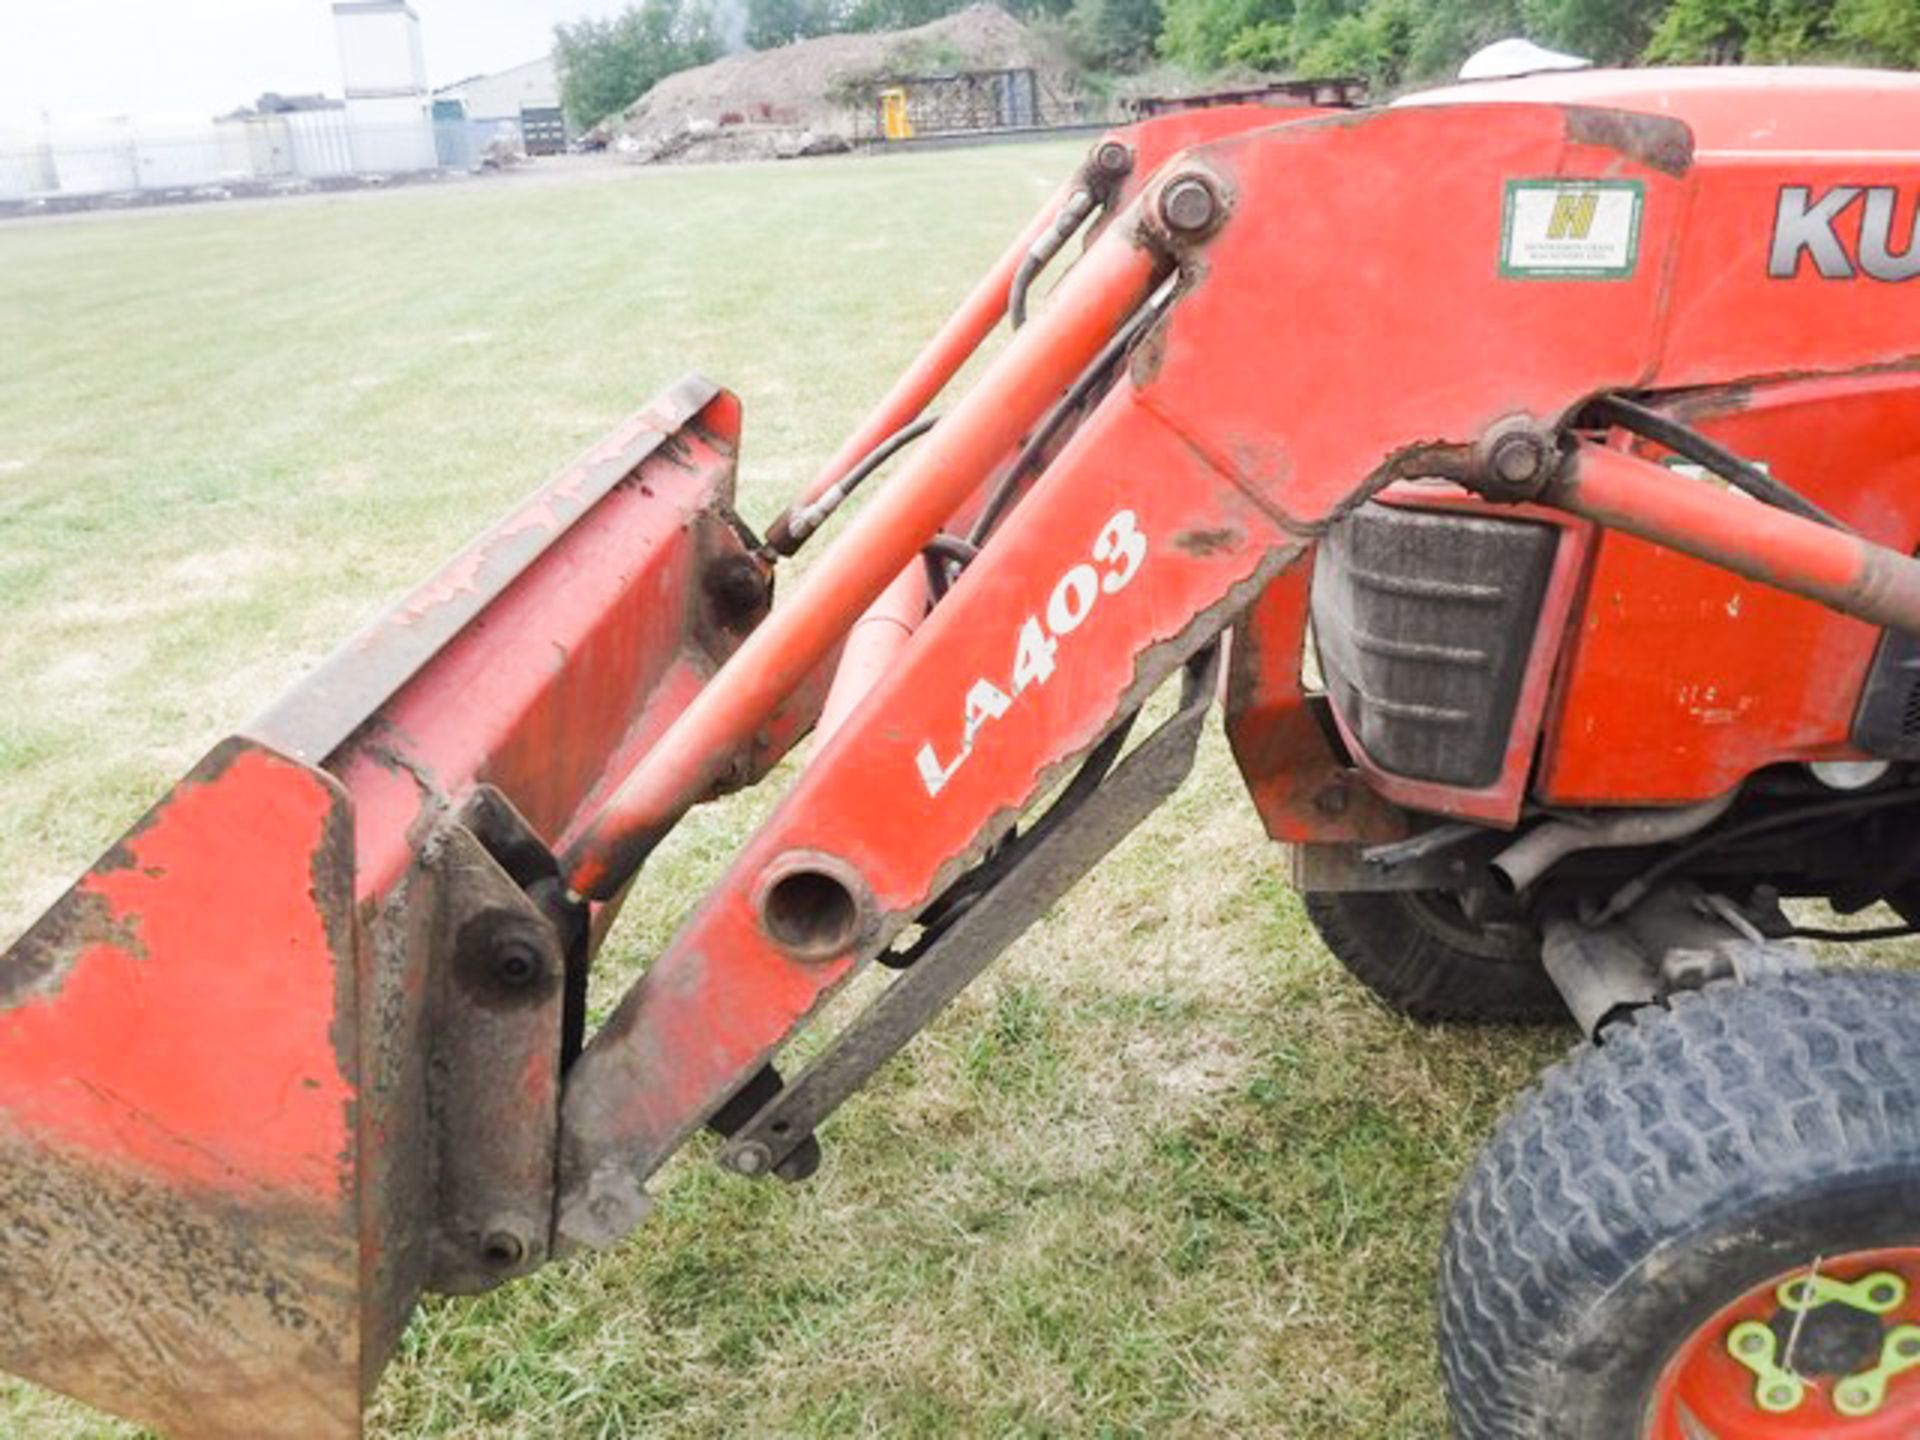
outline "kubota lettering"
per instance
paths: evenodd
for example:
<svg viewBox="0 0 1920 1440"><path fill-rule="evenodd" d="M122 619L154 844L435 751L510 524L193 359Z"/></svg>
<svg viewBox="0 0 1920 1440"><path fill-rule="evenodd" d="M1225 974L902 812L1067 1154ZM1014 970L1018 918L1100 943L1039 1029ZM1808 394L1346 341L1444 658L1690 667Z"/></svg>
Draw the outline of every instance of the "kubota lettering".
<svg viewBox="0 0 1920 1440"><path fill-rule="evenodd" d="M1858 274L1886 282L1905 281L1920 273L1920 203L1907 216L1904 246L1894 249L1898 189L1894 186L1834 186L1816 199L1810 186L1783 186L1779 194L1767 270L1772 279L1793 279L1799 274L1803 255L1811 260L1815 273L1826 279L1852 279ZM1836 222L1864 196L1857 232L1836 230ZM1854 239L1857 254L1848 253L1848 239Z"/></svg>

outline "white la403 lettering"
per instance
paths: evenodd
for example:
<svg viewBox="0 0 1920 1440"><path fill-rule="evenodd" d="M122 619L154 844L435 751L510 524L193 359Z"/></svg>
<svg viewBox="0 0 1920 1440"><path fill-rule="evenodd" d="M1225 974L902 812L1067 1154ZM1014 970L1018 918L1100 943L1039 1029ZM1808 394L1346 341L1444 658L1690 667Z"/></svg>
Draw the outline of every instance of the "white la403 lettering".
<svg viewBox="0 0 1920 1440"><path fill-rule="evenodd" d="M1028 616L1018 630L1008 685L1003 686L985 678L976 679L966 693L960 750L950 762L942 763L931 741L921 746L916 765L929 796L937 796L970 756L982 726L1005 715L1029 687L1046 684L1054 672L1060 640L1082 626L1102 597L1123 590L1137 575L1146 556L1147 542L1131 510L1120 510L1106 522L1092 546L1092 563L1078 563L1056 581L1043 616Z"/></svg>

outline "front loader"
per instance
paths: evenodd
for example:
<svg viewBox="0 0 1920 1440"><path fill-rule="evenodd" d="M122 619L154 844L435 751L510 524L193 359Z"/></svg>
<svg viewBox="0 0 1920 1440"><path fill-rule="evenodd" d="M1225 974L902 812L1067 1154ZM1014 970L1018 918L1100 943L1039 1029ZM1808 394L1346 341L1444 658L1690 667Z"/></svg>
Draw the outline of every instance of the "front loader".
<svg viewBox="0 0 1920 1440"><path fill-rule="evenodd" d="M1813 965L1799 940L1904 934L1920 919L1920 102L1919 79L1854 71L1568 73L1441 91L1364 113L1230 106L1158 118L1107 135L811 485L761 534L731 506L741 406L704 379L684 380L477 541L184 778L0 959L0 1364L182 1438L346 1440L421 1294L483 1292L577 1249L620 1244L646 1217L651 1176L703 1125L737 1176L805 1179L834 1110L1183 780L1211 709L1329 947L1387 1002L1422 1019L1574 1017L1589 1039L1510 1114L1462 1189L1441 1261L1439 1343L1457 1430L1473 1440L1920 1435L1920 975ZM653 849L692 808L757 782L806 740L785 796L602 1025L587 1024L594 954ZM779 1054L851 974L876 961L894 977L798 1070ZM929 405L1005 316L1012 339L936 420ZM859 508L774 603L775 574L857 490ZM1811 923L1804 901L1899 917L1864 929Z"/></svg>

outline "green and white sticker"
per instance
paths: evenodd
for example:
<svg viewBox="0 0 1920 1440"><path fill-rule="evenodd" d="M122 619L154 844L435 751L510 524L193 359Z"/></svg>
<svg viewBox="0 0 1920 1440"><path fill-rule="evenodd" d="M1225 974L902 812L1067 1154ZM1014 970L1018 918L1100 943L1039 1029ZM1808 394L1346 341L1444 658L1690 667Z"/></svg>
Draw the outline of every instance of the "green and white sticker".
<svg viewBox="0 0 1920 1440"><path fill-rule="evenodd" d="M1619 279L1633 275L1637 259L1644 186L1636 180L1509 180L1506 186L1499 273L1508 278Z"/></svg>

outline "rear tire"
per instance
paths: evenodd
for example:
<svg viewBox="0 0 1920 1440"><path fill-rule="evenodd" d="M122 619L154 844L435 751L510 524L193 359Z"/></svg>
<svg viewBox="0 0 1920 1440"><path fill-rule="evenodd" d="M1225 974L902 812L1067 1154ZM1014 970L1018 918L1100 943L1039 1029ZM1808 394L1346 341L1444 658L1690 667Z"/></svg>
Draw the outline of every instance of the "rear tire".
<svg viewBox="0 0 1920 1440"><path fill-rule="evenodd" d="M1489 928L1474 923L1446 891L1386 891L1382 892L1314 892L1304 896L1307 913L1326 946L1347 969L1389 1007L1421 1022L1547 1023L1569 1019L1565 1006L1541 962L1538 937L1516 927Z"/></svg>
<svg viewBox="0 0 1920 1440"><path fill-rule="evenodd" d="M1920 1370L1896 1377L1876 1422L1844 1430L1833 1410L1838 1387L1865 1367L1897 1323L1920 1324L1920 973L1867 972L1800 975L1673 996L1671 1010L1647 1009L1609 1029L1603 1047L1586 1047L1550 1072L1505 1120L1469 1175L1455 1205L1441 1264L1438 1341L1455 1423L1464 1440L1639 1440L1704 1433L1744 1439L1835 1431L1912 1436L1920 1427ZM1761 1409L1754 1377L1728 1363L1739 1306L1768 1313L1785 1334L1777 1287L1816 1264L1843 1281L1891 1266L1910 1293L1880 1333L1848 1339L1842 1326L1866 1324L1836 1307L1820 1324L1854 1349L1827 1372L1803 1362L1809 1392L1782 1415ZM1685 1375L1706 1375L1720 1411L1677 1413ZM1806 1337L1802 1360L1836 1342Z"/></svg>

